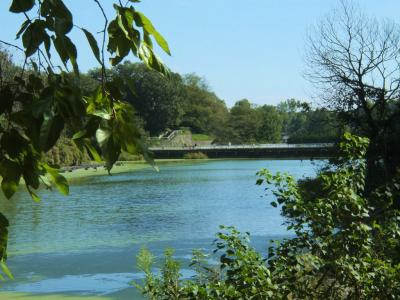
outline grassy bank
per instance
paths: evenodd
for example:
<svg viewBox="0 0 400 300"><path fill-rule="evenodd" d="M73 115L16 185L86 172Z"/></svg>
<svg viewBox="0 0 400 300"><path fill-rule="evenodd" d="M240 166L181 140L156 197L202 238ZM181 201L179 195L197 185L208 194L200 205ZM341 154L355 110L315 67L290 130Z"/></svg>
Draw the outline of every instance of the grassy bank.
<svg viewBox="0 0 400 300"><path fill-rule="evenodd" d="M64 172L63 174L71 183L76 179L87 177L95 176L108 175L108 173L104 167L97 167L97 169L91 168L85 169L83 168ZM146 169L150 169L152 168L149 164L144 161L125 161L118 165L114 166L111 171L111 174L116 174L135 171ZM197 160L185 159L160 159L155 161L157 166L162 168L163 164L171 163L186 162L192 162Z"/></svg>
<svg viewBox="0 0 400 300"><path fill-rule="evenodd" d="M96 168L91 168L85 169L83 168L64 172L63 174L69 181L73 181L75 179L92 176L108 175L107 170L103 167L98 167ZM111 174L115 174L134 171L140 170L148 168L151 168L151 166L143 161L136 161L132 162L122 162L122 165L114 166L112 170L111 169Z"/></svg>

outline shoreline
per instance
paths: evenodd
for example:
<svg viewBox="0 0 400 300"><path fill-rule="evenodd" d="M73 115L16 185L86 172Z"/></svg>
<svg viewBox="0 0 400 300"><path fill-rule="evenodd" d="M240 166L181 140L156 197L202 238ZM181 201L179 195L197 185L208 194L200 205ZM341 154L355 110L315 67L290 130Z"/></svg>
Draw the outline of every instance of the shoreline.
<svg viewBox="0 0 400 300"><path fill-rule="evenodd" d="M109 175L107 171L103 166L93 165L93 167L83 167L72 170L62 172L61 174L70 182L80 179L88 177ZM143 170L146 169L155 169L149 164L144 160L142 161L120 161L113 167L111 171L111 175ZM156 166L169 163L202 162L213 160L216 159L155 159Z"/></svg>
<svg viewBox="0 0 400 300"><path fill-rule="evenodd" d="M66 170L61 173L68 181L72 183L76 180L89 177L96 176L100 176L109 175L106 169L101 165L97 165L93 164L93 166L79 166L75 169L70 170ZM152 169L156 171L150 164L143 160L138 161L118 161L114 166L111 171L111 175L119 174L129 172L138 171L146 169ZM214 161L228 160L223 158L192 159L178 158L180 159L156 159L155 164L157 167L164 164L173 163L196 163ZM234 158L234 160L260 160L260 158ZM284 159L287 160L311 160L309 159L293 159ZM323 159L315 159L311 161L325 160ZM266 159L269 160L283 160L281 159Z"/></svg>

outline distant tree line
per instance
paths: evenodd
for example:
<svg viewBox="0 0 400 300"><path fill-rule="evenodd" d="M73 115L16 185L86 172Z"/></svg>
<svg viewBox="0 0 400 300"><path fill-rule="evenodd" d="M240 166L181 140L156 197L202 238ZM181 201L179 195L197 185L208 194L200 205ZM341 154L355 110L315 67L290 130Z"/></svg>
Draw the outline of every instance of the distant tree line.
<svg viewBox="0 0 400 300"><path fill-rule="evenodd" d="M278 143L284 141L296 143L311 142L329 142L336 141L343 131L343 127L337 120L336 114L326 109L318 108L311 108L309 104L292 99L286 100L275 106L271 105L256 105L245 99L237 101L231 109L213 92L204 79L194 74L181 75L174 72L167 78L139 63L124 62L109 73L124 77L130 78L132 86L124 86L124 99L133 105L144 131L151 136L157 136L167 129L176 129L180 127L188 127L195 133L207 134L213 138L215 143ZM81 81L84 90L89 94L96 87L97 81L101 74L101 70L90 70Z"/></svg>
<svg viewBox="0 0 400 300"><path fill-rule="evenodd" d="M278 143L282 142L297 143L320 142L336 142L343 132L343 128L335 113L324 108L311 108L309 104L293 99L286 100L276 105L256 105L245 99L237 101L232 108L228 108L223 100L218 97L208 85L205 79L193 74L181 75L177 73L171 73L168 77L150 69L141 63L132 63L127 61L108 71L108 81L116 81L116 78L127 78L126 82L116 82L122 92L123 100L133 106L135 113L135 118L142 136L157 136L169 129L188 128L194 133L210 136L214 143L224 144L267 143ZM92 160L89 155L80 151L73 142L66 138L69 129L66 125L62 137L52 149L47 152L48 161L52 164L59 165L76 165ZM101 83L102 69L94 69L85 73L81 73L79 81L84 95L91 96L97 89ZM2 50L0 56L4 76L13 77L20 67L14 64L9 52ZM71 79L75 79L75 74L71 73ZM25 76L29 76L28 69Z"/></svg>

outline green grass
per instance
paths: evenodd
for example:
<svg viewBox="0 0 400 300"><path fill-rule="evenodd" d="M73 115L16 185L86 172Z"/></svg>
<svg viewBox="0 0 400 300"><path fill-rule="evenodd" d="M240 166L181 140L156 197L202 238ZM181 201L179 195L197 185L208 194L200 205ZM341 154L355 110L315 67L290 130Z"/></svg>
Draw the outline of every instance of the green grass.
<svg viewBox="0 0 400 300"><path fill-rule="evenodd" d="M213 139L214 138L210 136L205 134L192 134L192 140L195 141L212 141Z"/></svg>
<svg viewBox="0 0 400 300"><path fill-rule="evenodd" d="M63 172L62 175L66 177L68 181L72 183L77 180L81 178L95 176L108 175L107 170L103 167L97 167L97 169L92 168L86 169L80 169L74 170L70 172ZM115 174L136 171L146 169L150 169L152 168L147 162L143 161L123 161L121 165L112 167L111 174ZM155 160L156 166L161 165L166 163L185 162L185 159L159 159Z"/></svg>
<svg viewBox="0 0 400 300"><path fill-rule="evenodd" d="M94 176L106 175L108 174L107 170L103 167L97 167L97 169L91 168L87 169L80 169L74 170L70 172L66 171L67 172L62 173L69 181L73 182L74 179L78 179L83 177ZM144 161L135 161L133 162L123 162L122 165L114 166L111 171L111 174L115 174L133 171L145 169L152 167Z"/></svg>

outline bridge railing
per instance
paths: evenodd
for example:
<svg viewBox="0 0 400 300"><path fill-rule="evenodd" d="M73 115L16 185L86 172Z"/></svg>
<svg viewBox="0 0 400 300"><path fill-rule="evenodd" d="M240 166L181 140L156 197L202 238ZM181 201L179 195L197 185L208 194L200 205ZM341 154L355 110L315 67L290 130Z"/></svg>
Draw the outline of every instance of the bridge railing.
<svg viewBox="0 0 400 300"><path fill-rule="evenodd" d="M305 148L330 148L334 147L334 143L310 143L306 144L261 144L239 145L217 145L197 146L193 146L171 147L150 147L150 150L156 151L163 150L222 150L229 149L233 150L238 149L279 149L300 148L298 149Z"/></svg>

